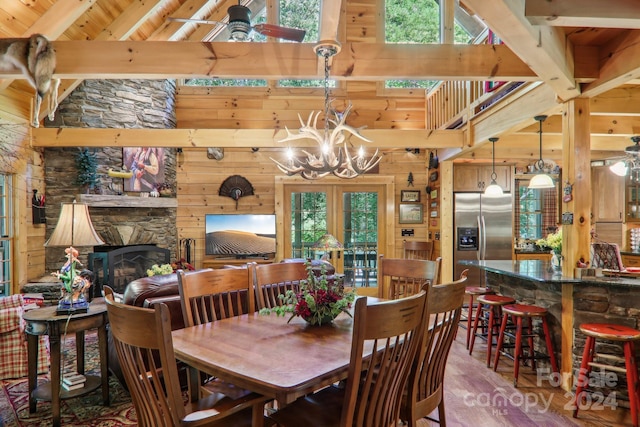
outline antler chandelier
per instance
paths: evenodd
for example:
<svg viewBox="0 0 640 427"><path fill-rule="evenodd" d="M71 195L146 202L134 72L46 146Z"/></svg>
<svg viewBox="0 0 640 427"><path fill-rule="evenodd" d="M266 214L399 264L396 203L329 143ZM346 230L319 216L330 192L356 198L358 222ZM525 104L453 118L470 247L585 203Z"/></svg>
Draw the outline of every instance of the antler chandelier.
<svg viewBox="0 0 640 427"><path fill-rule="evenodd" d="M296 154L290 146L287 151L287 161L283 163L271 158L280 170L289 176L298 174L306 179L312 180L321 178L332 174L340 178L354 178L370 170L380 162L381 158L378 154L378 149L370 158L366 158L363 146L358 149L354 156L347 145L347 132L366 142L372 142L359 133L361 128L355 128L346 124L346 120L351 108L351 104L341 113L331 108L331 103L329 99L329 59L339 51L339 44L332 42L325 42L314 47L318 56L324 57L324 129L318 129L317 124L321 111L311 112L306 124L298 114L301 126L298 133L293 133L286 128L287 136L278 142L284 142L305 139L314 140L318 145L318 150L315 154L305 150L300 150L301 154Z"/></svg>

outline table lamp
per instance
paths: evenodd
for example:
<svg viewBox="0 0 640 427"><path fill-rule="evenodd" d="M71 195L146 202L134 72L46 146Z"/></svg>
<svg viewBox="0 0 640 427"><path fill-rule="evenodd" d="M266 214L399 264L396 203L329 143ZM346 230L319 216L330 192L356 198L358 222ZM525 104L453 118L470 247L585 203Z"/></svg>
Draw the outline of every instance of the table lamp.
<svg viewBox="0 0 640 427"><path fill-rule="evenodd" d="M96 246L104 244L93 227L87 205L83 203L77 203L74 199L74 203L62 203L58 221L52 234L44 245L46 247L65 247L67 261L55 275L63 282L62 291L62 297L58 304L57 314L70 314L87 312L89 306L84 293L91 284L76 270L77 265L81 265L77 258L79 254L75 246Z"/></svg>
<svg viewBox="0 0 640 427"><path fill-rule="evenodd" d="M331 252L338 252L339 257L339 252L344 250L343 244L337 240L338 239L331 234L325 233L322 237L315 242L310 248L311 250L316 251L324 251L323 260L328 253L331 258Z"/></svg>

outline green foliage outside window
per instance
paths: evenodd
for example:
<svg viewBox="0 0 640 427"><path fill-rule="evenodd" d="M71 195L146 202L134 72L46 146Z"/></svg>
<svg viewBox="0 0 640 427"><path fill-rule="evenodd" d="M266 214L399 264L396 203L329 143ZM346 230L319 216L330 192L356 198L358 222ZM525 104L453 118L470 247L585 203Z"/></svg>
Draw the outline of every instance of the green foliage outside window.
<svg viewBox="0 0 640 427"><path fill-rule="evenodd" d="M385 0L385 43L433 44L440 44L440 11L438 3L434 0L430 0L419 2L404 0ZM439 82L431 80L414 80L387 80L384 85L388 88L416 88L429 89ZM465 44L469 42L470 36L457 22L454 28L454 39L455 43Z"/></svg>

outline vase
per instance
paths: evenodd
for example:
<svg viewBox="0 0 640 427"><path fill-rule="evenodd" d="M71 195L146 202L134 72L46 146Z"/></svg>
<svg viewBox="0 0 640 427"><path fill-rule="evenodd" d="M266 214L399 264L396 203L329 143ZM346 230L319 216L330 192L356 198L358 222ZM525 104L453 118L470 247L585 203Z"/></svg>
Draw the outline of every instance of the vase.
<svg viewBox="0 0 640 427"><path fill-rule="evenodd" d="M551 263L553 270L557 272L561 272L562 270L562 254L559 254L554 251L552 251Z"/></svg>
<svg viewBox="0 0 640 427"><path fill-rule="evenodd" d="M303 316L303 319L310 325L315 326L319 326L328 324L332 323L336 316L332 314L328 314L318 318L318 316L313 316L315 315L307 316Z"/></svg>

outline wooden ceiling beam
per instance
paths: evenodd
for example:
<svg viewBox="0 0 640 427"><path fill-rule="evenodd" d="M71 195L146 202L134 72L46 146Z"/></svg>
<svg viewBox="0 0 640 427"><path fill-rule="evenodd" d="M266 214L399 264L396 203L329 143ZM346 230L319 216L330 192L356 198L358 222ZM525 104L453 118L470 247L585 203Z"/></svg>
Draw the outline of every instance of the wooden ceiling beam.
<svg viewBox="0 0 640 427"><path fill-rule="evenodd" d="M640 11L637 0L571 0L553 1L525 0L525 16L532 25L540 25L574 27L615 28L631 28L640 29Z"/></svg>
<svg viewBox="0 0 640 427"><path fill-rule="evenodd" d="M633 79L640 78L640 30L631 30L623 33L619 36L600 48L600 57L599 62L600 74L599 78L592 82L582 86L582 91L583 95L590 98L601 94L624 84Z"/></svg>
<svg viewBox="0 0 640 427"><path fill-rule="evenodd" d="M285 43L232 43L120 41L54 41L57 54L56 78L160 78L188 78L201 77L274 79L285 78L319 78L318 59L311 44ZM534 81L540 80L529 67L505 46L473 45L414 45L374 43L344 43L340 53L333 58L331 78L336 80L375 81L387 79L496 80ZM0 76L18 78L23 77L14 71L3 71Z"/></svg>
<svg viewBox="0 0 640 427"><path fill-rule="evenodd" d="M551 86L559 98L563 100L568 100L580 95L580 87L577 83L574 71L574 52L573 45L564 35L561 29L545 26L534 26L529 23L522 12L523 0L465 0L465 5L481 16L487 25L545 82Z"/></svg>
<svg viewBox="0 0 640 427"><path fill-rule="evenodd" d="M285 130L263 129L125 129L85 128L40 128L32 130L31 147L114 147L145 146L182 148L227 147L286 148L286 146L299 147L317 147L317 143L312 141L291 141L286 144L278 142L286 136ZM423 130L402 130L384 129L376 130L362 129L361 134L374 142L364 145L365 150L369 147L385 149L402 148L419 148L423 149L446 148L462 148L462 130L441 130L428 132Z"/></svg>
<svg viewBox="0 0 640 427"><path fill-rule="evenodd" d="M592 116L597 115L633 116L640 115L640 86L627 86L629 85L613 89L608 91L591 99L591 103L590 108Z"/></svg>

